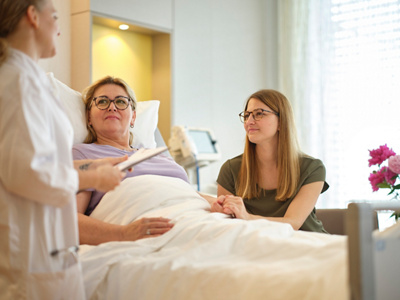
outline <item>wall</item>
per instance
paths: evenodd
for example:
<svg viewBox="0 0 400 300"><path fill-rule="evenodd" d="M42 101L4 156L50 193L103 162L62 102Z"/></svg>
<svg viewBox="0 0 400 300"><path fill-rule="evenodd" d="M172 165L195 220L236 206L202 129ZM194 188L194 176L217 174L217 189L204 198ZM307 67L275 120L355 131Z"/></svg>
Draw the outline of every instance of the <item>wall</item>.
<svg viewBox="0 0 400 300"><path fill-rule="evenodd" d="M171 50L171 39L169 34L159 34L153 36L152 40L153 44L153 50L152 52L153 56L152 60L153 64L152 75L153 82L152 83L152 95L153 99L160 100L159 119L159 129L161 134L167 143L170 137L171 117Z"/></svg>
<svg viewBox="0 0 400 300"><path fill-rule="evenodd" d="M59 23L61 34L58 39L57 44L57 53L55 57L48 59L44 59L39 61L40 66L47 72L53 72L56 78L68 85L70 85L71 81L71 30L70 3L68 0L53 0L53 4L58 12L59 19Z"/></svg>
<svg viewBox="0 0 400 300"><path fill-rule="evenodd" d="M169 32L172 28L172 14L173 0L116 0L112 1L106 0L90 0L90 10L96 13L123 20L134 21L135 24L161 31ZM80 0L73 0L78 1Z"/></svg>
<svg viewBox="0 0 400 300"><path fill-rule="evenodd" d="M226 160L243 152L245 134L242 124L239 120L238 114L242 111L247 97L254 92L262 88L272 88L273 80L268 84L266 53L268 48L266 41L267 33L266 2L262 0L209 0L197 1L175 0L174 4L173 59L173 84L172 125L182 125L211 128L217 137L222 153L222 160L200 169L201 188L206 188L216 180L220 167ZM268 65L269 69L274 70L274 65Z"/></svg>
<svg viewBox="0 0 400 300"><path fill-rule="evenodd" d="M148 100L152 99L152 38L148 35L144 35L129 31L123 31L93 24L92 29L92 61L96 62L92 67L92 81L95 81L107 75L123 78L132 88L136 95L138 101Z"/></svg>
<svg viewBox="0 0 400 300"><path fill-rule="evenodd" d="M98 13L129 20L138 24L172 32L172 51L172 86L171 119L172 125L181 125L207 127L213 129L218 139L222 152L222 160L201 169L201 186L205 187L215 182L220 166L225 160L241 153L245 135L237 114L242 110L246 98L253 92L262 88L277 88L277 61L276 0L128 0L107 1L103 0L54 0L55 5L63 8L60 18L68 17L68 4L73 3L76 9L70 11L77 20L72 26L91 26L87 24L89 7ZM59 56L49 69L64 77L68 76L70 67L66 66L71 59ZM71 56L81 56L81 61L88 63L87 54L90 50L88 45L83 45L71 52ZM91 37L85 28L81 33ZM72 65L77 64L71 58Z"/></svg>

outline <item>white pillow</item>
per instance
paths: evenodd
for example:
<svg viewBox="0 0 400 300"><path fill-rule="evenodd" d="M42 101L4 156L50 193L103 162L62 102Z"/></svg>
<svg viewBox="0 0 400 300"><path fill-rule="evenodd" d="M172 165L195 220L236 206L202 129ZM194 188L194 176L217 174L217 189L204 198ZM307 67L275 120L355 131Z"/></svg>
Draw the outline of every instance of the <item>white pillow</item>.
<svg viewBox="0 0 400 300"><path fill-rule="evenodd" d="M136 108L136 118L134 126L135 127L130 129L133 134L133 139L132 146L136 148L144 147L145 148L156 148L155 133L156 128L157 130L158 118L158 113L160 102L159 100L149 100L147 101L138 101Z"/></svg>
<svg viewBox="0 0 400 300"><path fill-rule="evenodd" d="M85 106L82 100L80 93L72 89L54 77L54 73L48 73L48 77L55 91L56 96L59 96L65 108L66 113L74 129L74 144L82 143L87 135L85 112ZM158 122L158 113L160 102L161 101L155 100L137 102L136 113L136 119L134 127L130 129L134 136L132 146L137 147L154 148L156 147L155 136L155 132Z"/></svg>

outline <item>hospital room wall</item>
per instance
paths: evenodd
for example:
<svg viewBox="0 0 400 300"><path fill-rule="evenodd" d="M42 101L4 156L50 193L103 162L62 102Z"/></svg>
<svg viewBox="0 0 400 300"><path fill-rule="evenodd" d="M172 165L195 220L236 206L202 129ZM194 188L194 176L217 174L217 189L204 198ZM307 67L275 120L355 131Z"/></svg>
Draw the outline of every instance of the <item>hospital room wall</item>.
<svg viewBox="0 0 400 300"><path fill-rule="evenodd" d="M123 78L130 86L134 90L136 97L139 101L147 100L151 100L152 66L152 40L151 36L128 31L124 31L94 24L92 26L92 60L100 63L92 64L92 80L95 81L107 75Z"/></svg>
<svg viewBox="0 0 400 300"><path fill-rule="evenodd" d="M53 0L53 3L58 12L59 18L58 22L60 27L61 34L57 40L57 55L52 58L40 60L39 63L44 70L48 72L53 72L56 78L68 85L70 85L71 81L71 15L71 8L70 10L71 5L69 0Z"/></svg>
<svg viewBox="0 0 400 300"><path fill-rule="evenodd" d="M172 83L171 124L212 128L217 138L222 152L222 159L200 170L201 187L206 187L215 182L220 167L225 160L241 153L244 145L244 131L237 115L243 108L246 98L253 92L262 88L277 88L277 57L276 0L204 0L200 1L174 0L169 1L153 0L144 5L170 5L170 9L163 8L164 18L151 16L155 27L171 28ZM76 0L52 0L59 12L62 33L59 39L58 55L53 59L41 62L45 69L54 72L55 76L67 84L71 83L70 14L70 4ZM127 16L133 11L126 9L126 5L113 5L114 11L109 14ZM135 6L136 12L140 12L141 0L129 1L129 5ZM137 23L146 24L146 14L140 13L142 19ZM99 2L92 0L96 9L101 9Z"/></svg>
<svg viewBox="0 0 400 300"><path fill-rule="evenodd" d="M277 36L275 23L276 7L276 1L255 0L239 1L209 0L197 1L175 0L174 14L173 69L173 90L172 121L173 125L182 125L211 128L215 134L222 152L221 160L200 169L200 188L206 192L214 192L209 187L215 183L221 165L227 160L243 152L245 135L243 126L239 119L238 114L242 111L247 97L257 90L264 88L276 88L276 56Z"/></svg>

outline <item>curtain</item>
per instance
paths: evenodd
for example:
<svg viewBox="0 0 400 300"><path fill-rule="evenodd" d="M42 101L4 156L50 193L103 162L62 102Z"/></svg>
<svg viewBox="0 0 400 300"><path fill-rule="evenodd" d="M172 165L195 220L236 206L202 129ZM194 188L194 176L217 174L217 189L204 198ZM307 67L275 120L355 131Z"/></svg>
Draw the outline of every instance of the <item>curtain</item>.
<svg viewBox="0 0 400 300"><path fill-rule="evenodd" d="M368 180L369 175L373 168L368 167L369 150L376 149L381 145L386 144L400 155L400 123L398 117L400 110L400 0L279 0L278 5L278 18L279 52L278 65L279 89L286 95L293 105L300 143L304 152L322 160L327 168L327 178L330 188L319 200L317 207L346 207L349 201L360 200L391 199L385 191L373 192Z"/></svg>

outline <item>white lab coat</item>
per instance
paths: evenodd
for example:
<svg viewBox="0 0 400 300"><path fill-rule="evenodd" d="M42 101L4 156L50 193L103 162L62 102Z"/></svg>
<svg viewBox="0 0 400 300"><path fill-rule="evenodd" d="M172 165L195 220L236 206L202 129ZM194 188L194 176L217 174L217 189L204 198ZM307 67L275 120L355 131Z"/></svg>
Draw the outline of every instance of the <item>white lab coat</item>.
<svg viewBox="0 0 400 300"><path fill-rule="evenodd" d="M20 51L12 50L10 56L0 68L0 299L85 299L80 264L76 255L68 251L61 251L57 256L50 255L51 251L64 249L78 244L78 236L75 194L78 188L78 173L73 169L72 152L73 129L63 110L60 100L54 96L51 85L44 71L29 57Z"/></svg>

